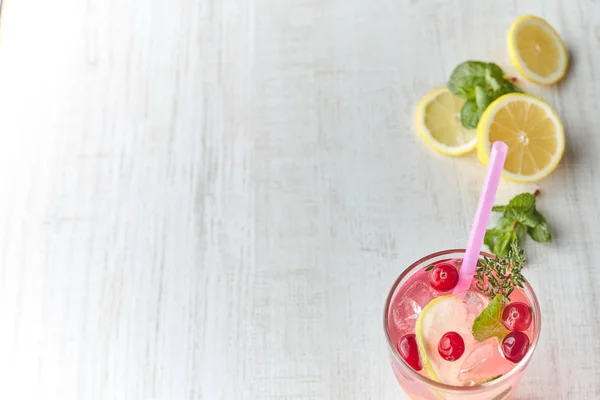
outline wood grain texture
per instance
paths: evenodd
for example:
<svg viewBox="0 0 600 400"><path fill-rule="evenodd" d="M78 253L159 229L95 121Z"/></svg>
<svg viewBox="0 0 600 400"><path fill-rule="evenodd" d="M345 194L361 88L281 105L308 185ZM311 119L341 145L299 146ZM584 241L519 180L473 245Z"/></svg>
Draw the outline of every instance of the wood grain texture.
<svg viewBox="0 0 600 400"><path fill-rule="evenodd" d="M541 184L540 205L555 230L555 241L548 246L526 244L531 262L526 274L539 294L544 315L541 342L516 399L600 399L600 323L596 313L600 306L600 227L600 137L596 134L600 104L600 17L597 0L560 1L394 0L7 0L2 11L0 57L0 352L0 398L57 400L184 399L404 399L387 362L381 312L388 288L407 264L435 250L464 246L484 171L473 156L455 159L434 155L420 142L413 129L414 105L425 92L444 83L455 64L467 59L493 60L512 73L503 39L512 19L527 12L547 18L562 34L571 52L573 64L564 82L548 89L524 83L525 90L546 98L564 119L568 138L566 155L558 170ZM502 201L530 187L502 182L498 197Z"/></svg>

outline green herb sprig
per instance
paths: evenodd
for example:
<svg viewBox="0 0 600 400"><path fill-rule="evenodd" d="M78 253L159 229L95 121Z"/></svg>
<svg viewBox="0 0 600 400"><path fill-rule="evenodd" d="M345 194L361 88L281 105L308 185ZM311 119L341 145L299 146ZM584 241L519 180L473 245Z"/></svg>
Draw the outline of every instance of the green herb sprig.
<svg viewBox="0 0 600 400"><path fill-rule="evenodd" d="M516 243L511 243L510 248L505 258L503 259L497 257L493 258L485 257L479 260L477 265L475 274L476 288L491 299L500 294L508 298L515 289L517 287L523 288L524 277L521 272L526 262L523 250L519 248Z"/></svg>
<svg viewBox="0 0 600 400"><path fill-rule="evenodd" d="M503 309L509 304L509 300L501 294L494 297L475 319L472 326L472 333L474 338L479 341L482 342L492 337L497 337L499 341L502 341L505 336L509 333L508 329L503 325Z"/></svg>
<svg viewBox="0 0 600 400"><path fill-rule="evenodd" d="M498 221L496 227L487 230L484 238L484 242L489 248L492 253L499 257L504 257L508 254L510 247L514 244L520 244L526 232L534 241L541 242L547 242L551 241L552 235L545 218L536 208L536 194L526 193L519 194L515 197L505 206L494 206L492 210L495 212L501 212L502 216Z"/></svg>
<svg viewBox="0 0 600 400"><path fill-rule="evenodd" d="M460 117L461 123L465 128L470 129L476 128L482 114L489 104L502 95L514 92L521 92L521 90L505 77L504 73L500 67L493 63L488 63L477 61L467 61L458 65L451 74L448 84L448 89L457 96L466 99L466 101L461 110Z"/></svg>

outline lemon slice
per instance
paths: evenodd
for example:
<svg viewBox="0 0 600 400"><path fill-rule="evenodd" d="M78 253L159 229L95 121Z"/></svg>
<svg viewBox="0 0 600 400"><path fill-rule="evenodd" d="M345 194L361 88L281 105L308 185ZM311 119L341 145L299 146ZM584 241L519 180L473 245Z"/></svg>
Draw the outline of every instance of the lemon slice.
<svg viewBox="0 0 600 400"><path fill-rule="evenodd" d="M504 141L509 148L504 168L504 177L515 182L535 182L549 175L558 165L564 152L565 144L564 130L560 119L551 106L539 98L521 93L513 93L502 96L489 105L482 115L477 128L478 144L477 154L479 159L482 163L487 164L492 143L496 141Z"/></svg>
<svg viewBox="0 0 600 400"><path fill-rule="evenodd" d="M441 338L445 333L452 331L460 334L465 343L465 354L476 343L471 332L472 323L481 309L485 307L484 300L476 299L481 302L481 307L471 311L464 300L455 295L447 295L432 300L420 313L415 326L416 341L423 366L431 379L447 384L460 385L465 384L460 378L462 358L454 362L450 362L443 359L438 352L438 345ZM472 293L473 297L479 295Z"/></svg>
<svg viewBox="0 0 600 400"><path fill-rule="evenodd" d="M423 308L416 321L415 334L421 360L424 368L430 378L436 381L457 386L470 386L483 383L506 373L512 369L512 364L504 359L497 338L493 337L483 342L479 342L473 337L472 330L473 323L490 301L480 293L468 290L463 296L449 295L436 298ZM438 345L442 336L449 332L456 332L462 337L465 347L464 353L455 361L448 361L442 358L438 350Z"/></svg>
<svg viewBox="0 0 600 400"><path fill-rule="evenodd" d="M474 129L470 130L463 127L460 122L460 112L465 100L455 96L445 87L441 87L430 92L422 98L417 107L416 120L416 124L418 132L427 145L436 151L445 155L458 156L468 153L474 150L476 146L476 133Z"/></svg>
<svg viewBox="0 0 600 400"><path fill-rule="evenodd" d="M514 21L509 30L507 39L509 56L512 64L524 77L533 82L545 85L553 84L561 79L565 74L568 64L568 53L562 40L555 30L544 20L538 17L527 15L521 17Z"/></svg>

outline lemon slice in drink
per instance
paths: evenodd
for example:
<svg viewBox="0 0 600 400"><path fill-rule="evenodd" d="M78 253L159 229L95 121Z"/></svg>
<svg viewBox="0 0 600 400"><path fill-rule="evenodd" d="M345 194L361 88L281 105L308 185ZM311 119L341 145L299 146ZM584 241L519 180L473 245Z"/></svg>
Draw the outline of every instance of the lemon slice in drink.
<svg viewBox="0 0 600 400"><path fill-rule="evenodd" d="M472 331L473 323L489 303L489 299L480 293L468 290L463 296L449 295L440 297L433 300L423 308L416 321L415 334L423 367L431 379L447 384L459 386L469 386L483 382L507 373L513 366L503 358L499 345L498 339L494 337L482 342L477 341L474 337ZM449 332L457 332L464 341L464 353L452 362L443 358L438 350L440 339Z"/></svg>
<svg viewBox="0 0 600 400"><path fill-rule="evenodd" d="M547 85L555 83L563 77L567 69L568 63L568 53L562 40L556 31L544 20L538 17L527 15L515 20L509 30L507 38L508 50L511 62L516 69L526 78L531 81L540 84Z"/></svg>
<svg viewBox="0 0 600 400"><path fill-rule="evenodd" d="M509 148L504 168L504 177L515 182L535 182L549 175L558 165L564 152L565 144L564 130L560 119L551 106L539 98L521 93L513 93L502 96L491 103L483 113L477 128L478 143L477 148L478 159L486 165L489 159L491 145L496 141L504 141Z"/></svg>
<svg viewBox="0 0 600 400"><path fill-rule="evenodd" d="M463 338L468 337L472 337L470 330L470 326L459 326L466 320L466 313L461 299L454 295L450 295L437 298L431 301L421 312L418 317L415 328L416 339L423 366L431 379L440 382L452 384L459 384L451 379L458 376L457 363L449 363L442 359L438 351L438 345L441 338L446 332L453 331L459 333Z"/></svg>
<svg viewBox="0 0 600 400"><path fill-rule="evenodd" d="M428 146L440 153L452 156L460 156L475 150L477 140L475 130L470 130L463 127L460 121L460 112L465 100L455 96L445 87L441 87L430 92L423 97L417 106L416 121L416 125L418 133Z"/></svg>

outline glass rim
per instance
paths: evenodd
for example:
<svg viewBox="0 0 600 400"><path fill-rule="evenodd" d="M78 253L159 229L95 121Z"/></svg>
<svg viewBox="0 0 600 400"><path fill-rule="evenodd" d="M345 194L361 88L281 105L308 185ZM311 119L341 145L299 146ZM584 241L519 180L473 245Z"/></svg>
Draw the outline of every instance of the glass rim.
<svg viewBox="0 0 600 400"><path fill-rule="evenodd" d="M435 381L418 373L400 356L395 345L391 339L388 327L389 309L395 292L400 283L412 270L429 260L441 256L456 253L465 253L466 249L448 249L427 255L414 262L409 266L403 270L392 286L386 300L384 312L384 329L389 349L397 360L412 378L435 388L450 391L468 393L475 393L485 391L499 387L523 370L528 364L536 348L541 330L541 309L536 294L526 278L523 282L526 290L527 295L535 312L535 327L529 350L523 359L516 364L509 372L498 378L490 382L471 386L455 386ZM480 256L495 258L492 254L481 251Z"/></svg>

